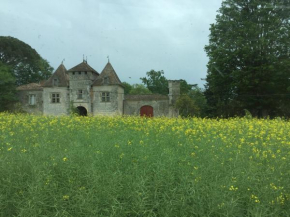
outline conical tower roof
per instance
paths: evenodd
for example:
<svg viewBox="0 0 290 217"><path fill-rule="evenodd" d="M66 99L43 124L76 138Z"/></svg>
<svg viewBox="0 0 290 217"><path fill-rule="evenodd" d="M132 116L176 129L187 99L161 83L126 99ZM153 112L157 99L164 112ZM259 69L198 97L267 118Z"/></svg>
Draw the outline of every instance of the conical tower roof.
<svg viewBox="0 0 290 217"><path fill-rule="evenodd" d="M105 67L102 71L100 75L97 78L93 84L93 86L110 85L122 85L122 83L119 78L115 71L110 62L108 62Z"/></svg>
<svg viewBox="0 0 290 217"><path fill-rule="evenodd" d="M62 87L67 87L68 85L68 80L67 71L62 62L61 64L53 74L43 85L43 87L51 87L55 86ZM57 79L57 85L54 84L54 79Z"/></svg>
<svg viewBox="0 0 290 217"><path fill-rule="evenodd" d="M92 72L98 75L100 74L88 64L87 61L83 60L83 62L72 68L67 71L70 72L76 72L83 71Z"/></svg>

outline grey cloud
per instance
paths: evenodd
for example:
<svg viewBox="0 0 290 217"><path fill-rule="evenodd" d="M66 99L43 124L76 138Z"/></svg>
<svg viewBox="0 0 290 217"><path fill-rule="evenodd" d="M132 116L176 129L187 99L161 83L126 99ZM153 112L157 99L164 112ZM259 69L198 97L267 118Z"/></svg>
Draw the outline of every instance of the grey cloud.
<svg viewBox="0 0 290 217"><path fill-rule="evenodd" d="M65 67L70 68L81 62L83 54L87 55L89 64L98 71L102 70L107 61L107 55L110 55L110 60L121 80L133 83L140 83L139 78L145 76L146 72L152 69L165 71L165 76L170 79L184 79L191 83L203 84L200 78L204 78L206 74L206 65L208 60L204 51L204 46L208 43L208 39L210 23L214 23L217 9L221 6L221 0L210 0L206 1L192 0L166 0L154 1L148 0L140 1L116 0L100 1L88 0L61 0L40 1L28 0L19 1L13 0L2 0L0 11L0 32L4 35L8 35L19 38L30 45L40 53L42 57L48 60L55 69L65 57Z"/></svg>

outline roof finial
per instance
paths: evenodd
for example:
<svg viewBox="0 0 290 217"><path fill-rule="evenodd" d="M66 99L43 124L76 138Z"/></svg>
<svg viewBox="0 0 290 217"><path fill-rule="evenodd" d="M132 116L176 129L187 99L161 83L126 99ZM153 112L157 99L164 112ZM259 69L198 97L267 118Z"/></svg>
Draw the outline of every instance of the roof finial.
<svg viewBox="0 0 290 217"><path fill-rule="evenodd" d="M108 57L108 63L110 63L109 56L108 54L107 59Z"/></svg>
<svg viewBox="0 0 290 217"><path fill-rule="evenodd" d="M85 62L84 53L83 55L83 62Z"/></svg>
<svg viewBox="0 0 290 217"><path fill-rule="evenodd" d="M86 57L86 64L87 62L87 55Z"/></svg>
<svg viewBox="0 0 290 217"><path fill-rule="evenodd" d="M61 63L62 65L65 60L65 58L64 58Z"/></svg>

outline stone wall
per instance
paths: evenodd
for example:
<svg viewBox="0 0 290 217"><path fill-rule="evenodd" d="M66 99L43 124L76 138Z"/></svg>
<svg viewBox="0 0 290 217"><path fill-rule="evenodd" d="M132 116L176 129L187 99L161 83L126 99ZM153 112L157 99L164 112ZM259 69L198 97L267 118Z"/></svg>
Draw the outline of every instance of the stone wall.
<svg viewBox="0 0 290 217"><path fill-rule="evenodd" d="M46 115L67 115L69 111L70 100L69 97L69 92L67 88L68 87L54 87L52 88L43 88L43 114ZM52 100L52 94L54 93L59 93L60 95L60 102L58 103L53 103Z"/></svg>
<svg viewBox="0 0 290 217"><path fill-rule="evenodd" d="M38 114L42 114L43 112L43 105L42 90L21 90L23 91L18 91L18 96L20 104L21 102L22 108L23 110L28 113ZM30 105L29 100L29 95L35 95L35 103L34 105Z"/></svg>
<svg viewBox="0 0 290 217"><path fill-rule="evenodd" d="M93 115L122 115L123 108L124 90L123 88L117 85L107 85L105 86L94 86L93 89ZM106 92L110 94L110 101L108 102L103 102L102 99L102 92Z"/></svg>
<svg viewBox="0 0 290 217"><path fill-rule="evenodd" d="M169 103L168 99L159 99L153 100L155 99L139 100L132 100L126 99L124 102L124 115L131 115L140 116L140 109L141 107L146 105L154 107L153 108L153 116L156 117L164 116L168 116L169 112Z"/></svg>

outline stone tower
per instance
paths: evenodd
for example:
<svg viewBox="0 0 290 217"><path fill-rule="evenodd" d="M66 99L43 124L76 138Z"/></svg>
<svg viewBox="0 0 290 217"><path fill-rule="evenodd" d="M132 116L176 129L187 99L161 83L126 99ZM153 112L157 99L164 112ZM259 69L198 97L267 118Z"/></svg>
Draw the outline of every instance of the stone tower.
<svg viewBox="0 0 290 217"><path fill-rule="evenodd" d="M124 90L124 88L119 78L110 62L108 62L105 67L101 73L94 82L92 86L94 95L93 98L93 115L122 115L123 113Z"/></svg>
<svg viewBox="0 0 290 217"><path fill-rule="evenodd" d="M169 117L177 117L179 113L178 111L179 110L175 108L175 104L180 95L180 80L170 80L168 81L169 95Z"/></svg>
<svg viewBox="0 0 290 217"><path fill-rule="evenodd" d="M70 102L72 102L74 107L76 107L81 115L86 115L90 113L92 114L93 112L91 96L90 97L91 91L91 86L95 80L99 75L99 73L95 70L89 65L88 65L87 61L83 60L83 62L74 67L67 71L67 72L69 79L69 90Z"/></svg>

